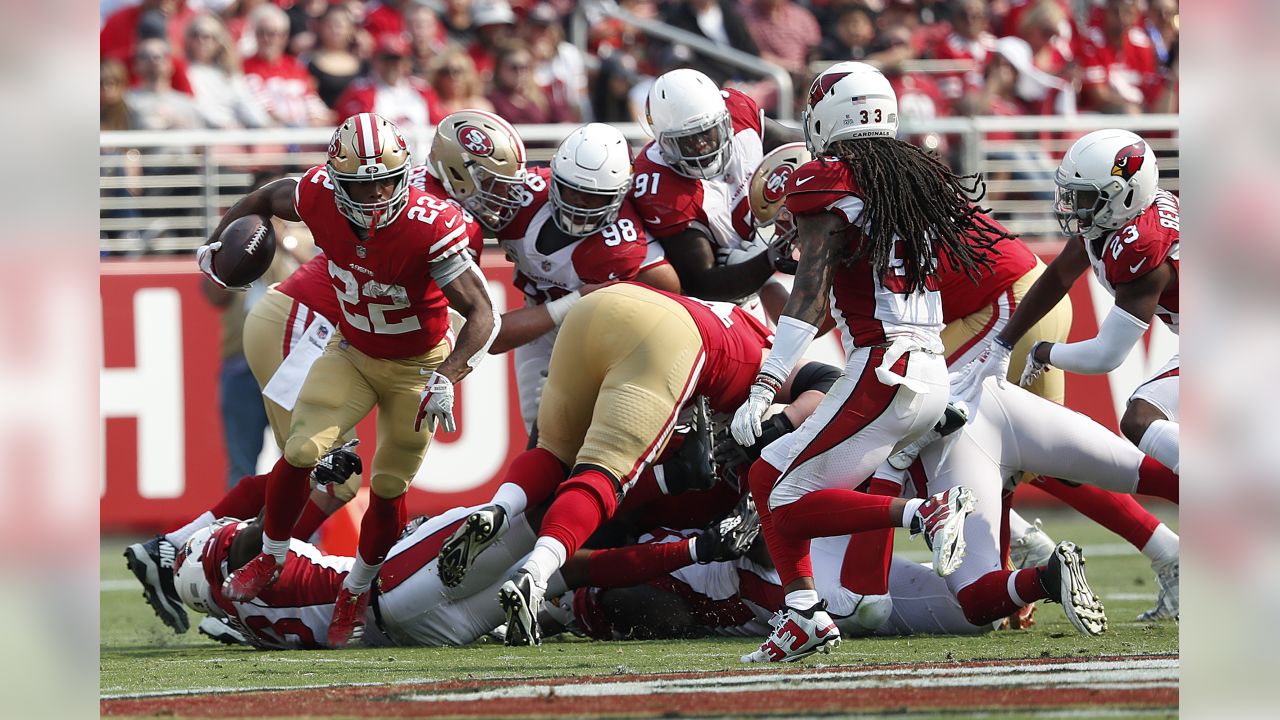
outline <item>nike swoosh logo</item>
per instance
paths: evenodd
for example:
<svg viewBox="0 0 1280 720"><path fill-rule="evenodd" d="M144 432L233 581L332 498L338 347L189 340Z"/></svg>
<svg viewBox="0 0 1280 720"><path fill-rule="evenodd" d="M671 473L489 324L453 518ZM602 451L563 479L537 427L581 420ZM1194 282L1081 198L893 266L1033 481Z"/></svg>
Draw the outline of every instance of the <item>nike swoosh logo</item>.
<svg viewBox="0 0 1280 720"><path fill-rule="evenodd" d="M455 217L446 222L445 225L446 229L451 229L458 219Z"/></svg>
<svg viewBox="0 0 1280 720"><path fill-rule="evenodd" d="M661 220L660 216L656 216L651 219L645 219L646 224L660 224Z"/></svg>
<svg viewBox="0 0 1280 720"><path fill-rule="evenodd" d="M428 375L431 371L426 368L419 368L420 375Z"/></svg>
<svg viewBox="0 0 1280 720"><path fill-rule="evenodd" d="M618 276L617 276L616 272L612 272L608 275L607 280L616 280Z"/></svg>
<svg viewBox="0 0 1280 720"><path fill-rule="evenodd" d="M815 178L817 176L809 176L803 179L800 179L795 182L795 186L800 186Z"/></svg>
<svg viewBox="0 0 1280 720"><path fill-rule="evenodd" d="M1147 258L1143 258L1140 262L1134 265L1129 267L1129 273L1136 273L1146 262Z"/></svg>

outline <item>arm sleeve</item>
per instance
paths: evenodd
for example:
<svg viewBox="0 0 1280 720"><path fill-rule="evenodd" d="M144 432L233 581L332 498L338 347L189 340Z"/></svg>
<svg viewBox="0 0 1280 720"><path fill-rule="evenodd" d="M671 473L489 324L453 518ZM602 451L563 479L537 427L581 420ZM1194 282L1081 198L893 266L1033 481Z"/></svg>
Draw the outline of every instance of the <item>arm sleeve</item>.
<svg viewBox="0 0 1280 720"><path fill-rule="evenodd" d="M456 252L431 262L429 266L429 272L439 287L444 287L463 274L473 264L468 253Z"/></svg>
<svg viewBox="0 0 1280 720"><path fill-rule="evenodd" d="M1113 307L1103 322L1096 337L1081 342L1053 344L1050 353L1050 364L1067 371L1082 374L1104 374L1119 367L1150 325L1138 319L1118 307Z"/></svg>
<svg viewBox="0 0 1280 720"><path fill-rule="evenodd" d="M768 375L776 379L780 384L785 382L817 333L817 328L800 320L785 315L780 318L775 332L772 350L761 368L760 373Z"/></svg>

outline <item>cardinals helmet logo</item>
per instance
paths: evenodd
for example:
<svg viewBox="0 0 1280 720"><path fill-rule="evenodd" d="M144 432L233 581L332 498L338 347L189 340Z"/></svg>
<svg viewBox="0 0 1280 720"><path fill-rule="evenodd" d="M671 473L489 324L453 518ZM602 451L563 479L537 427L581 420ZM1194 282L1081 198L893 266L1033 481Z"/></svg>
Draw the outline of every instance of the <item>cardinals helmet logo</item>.
<svg viewBox="0 0 1280 720"><path fill-rule="evenodd" d="M1123 147L1116 154L1111 171L1111 175L1120 177L1127 182L1143 167L1146 150L1146 145L1142 140L1133 144Z"/></svg>
<svg viewBox="0 0 1280 720"><path fill-rule="evenodd" d="M829 73L821 75L814 80L810 88L809 101L809 107L813 107L825 97L835 83L853 73L845 72Z"/></svg>

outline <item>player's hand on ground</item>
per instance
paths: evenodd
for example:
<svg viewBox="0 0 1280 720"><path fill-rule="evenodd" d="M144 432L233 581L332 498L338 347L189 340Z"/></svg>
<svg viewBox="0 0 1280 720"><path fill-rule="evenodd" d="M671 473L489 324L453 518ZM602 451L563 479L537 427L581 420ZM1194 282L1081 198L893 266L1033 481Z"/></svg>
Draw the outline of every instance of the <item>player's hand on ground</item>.
<svg viewBox="0 0 1280 720"><path fill-rule="evenodd" d="M780 384L773 378L766 375L758 375L749 392L748 399L737 410L731 423L731 432L736 441L743 446L751 446L762 433L761 419L772 403Z"/></svg>
<svg viewBox="0 0 1280 720"><path fill-rule="evenodd" d="M951 396L971 408L975 407L981 394L983 382L990 377L996 377L998 383L1003 385L1006 381L1010 360L1010 349L996 341L991 341L976 359L972 360L951 377Z"/></svg>
<svg viewBox="0 0 1280 720"><path fill-rule="evenodd" d="M438 422L442 424L445 431L452 432L457 429L453 414L454 398L454 385L448 378L438 372L433 371L421 396L421 400L414 427L415 431L421 431L424 424L429 432L434 432Z"/></svg>

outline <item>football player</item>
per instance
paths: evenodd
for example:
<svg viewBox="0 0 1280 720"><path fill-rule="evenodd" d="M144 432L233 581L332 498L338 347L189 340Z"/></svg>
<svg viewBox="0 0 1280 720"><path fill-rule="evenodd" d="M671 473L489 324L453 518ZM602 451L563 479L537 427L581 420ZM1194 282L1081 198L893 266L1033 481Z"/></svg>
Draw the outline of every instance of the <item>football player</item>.
<svg viewBox="0 0 1280 720"><path fill-rule="evenodd" d="M1057 190L1055 213L1069 239L1061 253L1029 291L1004 328L959 375L954 392L966 402L977 399L984 379L995 375L1003 383L1015 345L1042 316L1065 296L1078 277L1091 266L1097 280L1117 301L1094 338L1073 343L1039 341L1030 349L1021 381L1031 382L1050 365L1075 373L1104 374L1118 367L1149 327L1153 317L1159 317L1175 335L1178 331L1179 241L1179 202L1176 196L1158 188L1159 176L1154 153L1144 139L1128 131L1107 129L1089 133L1072 144L1054 176ZM1179 465L1178 420L1179 360L1177 355L1132 393L1119 429L1140 449L1177 473Z"/></svg>
<svg viewBox="0 0 1280 720"><path fill-rule="evenodd" d="M327 640L339 648L362 632L371 583L399 531L404 496L437 426L453 432L453 389L485 355L499 325L483 277L468 255L467 227L460 208L409 185L410 150L396 127L378 115L364 113L347 118L334 133L325 164L311 168L299 179L279 180L241 199L225 214L213 237L234 219L254 213L305 222L328 259L328 269L340 306L337 329L301 388L284 454L269 474L261 553L226 578L223 593L232 599L252 600L278 577L287 558L290 534L306 500L307 478L325 450L374 408L378 407L378 441L370 472L372 496L361 527L359 552L339 594ZM467 320L452 348L448 340L450 305Z"/></svg>
<svg viewBox="0 0 1280 720"><path fill-rule="evenodd" d="M765 118L762 110L749 97L734 89L721 90L703 73L690 69L675 69L660 76L653 83L646 102L647 129L654 139L636 156L632 197L646 229L661 242L686 294L707 300L741 302L763 319L757 296L776 271L768 253L754 252L749 196L749 181L765 153L785 143L802 140L800 133ZM765 294L775 317L785 299L785 289L774 282ZM717 263L717 251L745 251L740 253L722 253L731 264Z"/></svg>
<svg viewBox="0 0 1280 720"><path fill-rule="evenodd" d="M784 616L758 650L742 658L749 662L791 661L838 645L840 635L815 590L809 552L811 538L905 526L931 536L935 569L942 577L953 572L963 556L963 519L973 508L973 495L959 486L925 500L873 496L854 489L894 452L932 428L945 412L949 386L941 339L943 319L937 274L940 263L949 263L977 282L979 270L990 265L986 252L1001 233L978 213L980 178L963 178L920 149L896 139L898 116L897 98L886 77L868 64L848 62L835 65L813 80L804 119L806 140L815 159L793 171L787 181L786 209L796 218L800 258L793 289L778 325L774 346L730 426L741 444L753 444L761 431L760 421L782 383L815 336L828 306L841 332L847 358L843 374L815 412L795 431L770 444L748 474L769 549L787 592Z"/></svg>

